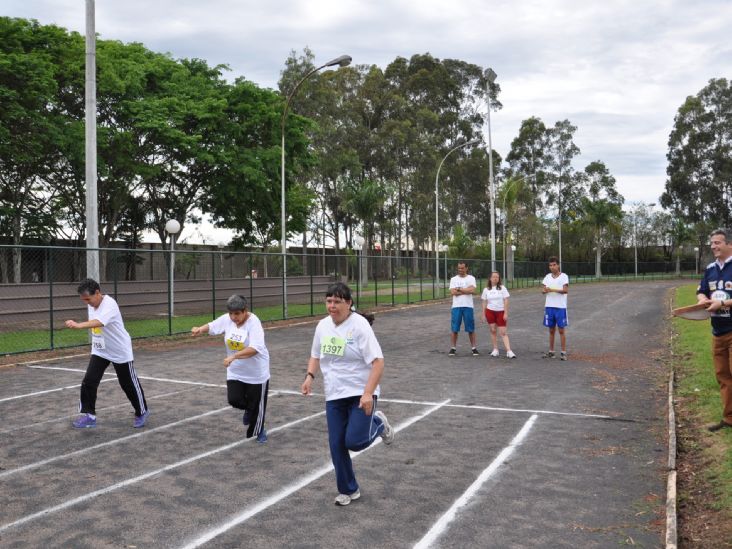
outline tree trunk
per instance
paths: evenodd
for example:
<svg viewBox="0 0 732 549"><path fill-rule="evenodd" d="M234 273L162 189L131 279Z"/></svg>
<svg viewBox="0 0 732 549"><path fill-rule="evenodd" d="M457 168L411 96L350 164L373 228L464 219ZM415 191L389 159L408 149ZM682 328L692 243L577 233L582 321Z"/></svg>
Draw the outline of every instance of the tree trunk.
<svg viewBox="0 0 732 549"><path fill-rule="evenodd" d="M599 280L602 276L601 266L602 250L600 240L599 242L599 238L596 242L595 272L595 277Z"/></svg>
<svg viewBox="0 0 732 549"><path fill-rule="evenodd" d="M8 255L8 250L5 248L0 249L0 276L3 284L9 283Z"/></svg>

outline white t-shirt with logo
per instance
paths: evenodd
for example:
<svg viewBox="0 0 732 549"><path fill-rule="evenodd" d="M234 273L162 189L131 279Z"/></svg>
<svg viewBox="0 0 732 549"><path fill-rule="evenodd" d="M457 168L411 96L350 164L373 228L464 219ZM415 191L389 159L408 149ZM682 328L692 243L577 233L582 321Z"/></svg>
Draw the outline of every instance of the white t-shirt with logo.
<svg viewBox="0 0 732 549"><path fill-rule="evenodd" d="M228 314L224 314L208 324L210 334L216 335L223 333L227 356L231 356L247 347L254 348L258 352L251 357L232 360L227 369L227 380L236 380L251 384L261 384L270 379L269 358L269 353L265 343L264 332L261 322L256 315L250 312L247 320L239 327L231 319Z"/></svg>
<svg viewBox="0 0 732 549"><path fill-rule="evenodd" d="M311 349L311 357L319 359L323 377L326 401L362 395L371 372L373 361L384 356L369 322L360 314L352 312L341 324L336 325L330 316L321 320L316 328ZM374 395L380 395L380 387L376 386Z"/></svg>
<svg viewBox="0 0 732 549"><path fill-rule="evenodd" d="M92 337L91 348L91 354L96 355L115 363L125 363L133 361L133 354L130 335L125 328L119 307L115 300L108 295L104 295L97 309L88 304L88 320L97 320L103 323L102 327L90 329Z"/></svg>
<svg viewBox="0 0 732 549"><path fill-rule="evenodd" d="M450 283L450 289L457 288L477 287L475 277L469 274L463 277L457 275L451 278ZM452 305L453 308L458 307L468 307L473 308L473 294L459 295L453 296Z"/></svg>
<svg viewBox="0 0 732 549"><path fill-rule="evenodd" d="M544 277L542 284L550 289L558 290L562 290L564 286L569 284L568 276L564 273L560 273L555 279L551 272ZM552 292L545 294L545 306L548 307L560 308L567 309L567 294L561 293Z"/></svg>
<svg viewBox="0 0 732 549"><path fill-rule="evenodd" d="M490 289L484 288L480 298L486 302L486 308L493 311L504 311L504 299L510 298L510 294L505 286L501 285L500 289L494 287Z"/></svg>

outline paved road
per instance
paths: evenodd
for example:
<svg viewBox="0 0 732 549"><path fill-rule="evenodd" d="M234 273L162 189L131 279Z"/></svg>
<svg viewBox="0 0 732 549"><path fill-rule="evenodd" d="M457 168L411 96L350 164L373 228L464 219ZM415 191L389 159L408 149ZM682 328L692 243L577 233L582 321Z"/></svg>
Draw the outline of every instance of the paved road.
<svg viewBox="0 0 732 549"><path fill-rule="evenodd" d="M180 547L218 528L205 547L412 547L423 539L438 547L573 547L662 546L666 453L664 417L666 368L660 360L665 343L667 292L676 282L573 285L570 295L569 362L541 360L548 336L541 326L543 298L536 290L517 291L511 299L510 335L518 360L490 359L487 326L478 322L480 358L470 357L466 337L461 333L457 358L448 358L449 303L441 303L378 314L375 326L387 363L381 407L400 430L393 446L375 445L354 459L363 498L346 508L334 507L335 484L329 461L322 397L307 398L287 393L272 393L268 418L270 441L264 446L242 441L240 415L226 407L221 344L216 338L177 349L137 351L136 364L153 411L150 424L142 433L131 428L132 415L115 380L100 385L98 429L79 432L68 427L76 405L81 372L20 367L0 371L0 494L0 547ZM272 357L272 390L296 391L301 383L314 324L267 330L267 341ZM44 367L85 368L82 358L45 363ZM64 387L70 388L11 400L15 396ZM466 502L451 516L450 510L457 500ZM191 381L208 385L175 384L168 380Z"/></svg>

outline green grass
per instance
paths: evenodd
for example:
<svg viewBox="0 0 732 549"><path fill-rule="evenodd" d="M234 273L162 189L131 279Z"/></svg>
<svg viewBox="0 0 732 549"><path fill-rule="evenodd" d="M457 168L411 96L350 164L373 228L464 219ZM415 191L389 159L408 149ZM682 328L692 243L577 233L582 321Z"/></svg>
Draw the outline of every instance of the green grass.
<svg viewBox="0 0 732 549"><path fill-rule="evenodd" d="M709 322L698 322L674 319L674 330L677 335L673 342L677 380L676 395L688 401L693 417L691 423L711 423L719 420L721 413L721 401L711 356L711 332ZM726 429L716 433L702 436L709 438L709 445L705 444L702 451L708 455L711 466L705 473L716 493L716 505L718 509L725 509L732 516L732 429ZM681 306L696 303L696 285L689 285L676 289L675 306Z"/></svg>
<svg viewBox="0 0 732 549"><path fill-rule="evenodd" d="M410 278L408 285L406 279L390 280L371 280L357 295L355 282L351 284L354 300L360 309L364 309L379 306L398 305L448 297L450 292L441 286L433 287L433 279ZM0 355L38 351L87 345L88 337L85 331L68 330L57 324L52 334L48 329L40 329L5 332L0 332ZM172 329L169 329L168 319L164 316L143 320L127 319L126 326L133 339L164 336L188 332L191 326L202 324L212 319L210 315L176 316L172 321ZM311 308L310 304L300 305L292 304L288 305L288 318L298 318L324 314L322 302L317 300ZM254 311L264 322L283 319L282 306L257 307ZM509 289L537 287L542 280L531 278L521 278L507 283ZM637 280L665 279L674 278L673 274L657 273L640 277ZM605 276L599 281L636 280L632 275ZM572 277L571 284L597 282L594 277ZM481 278L478 282L478 293L482 290L485 280Z"/></svg>

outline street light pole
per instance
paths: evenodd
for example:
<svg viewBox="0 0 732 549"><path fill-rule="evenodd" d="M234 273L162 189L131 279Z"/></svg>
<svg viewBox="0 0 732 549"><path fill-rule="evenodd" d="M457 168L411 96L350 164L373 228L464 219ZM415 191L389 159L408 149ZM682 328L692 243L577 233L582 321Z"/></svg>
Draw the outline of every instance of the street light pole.
<svg viewBox="0 0 732 549"><path fill-rule="evenodd" d="M362 281L362 268L361 259L362 249L365 242L364 238L358 235L353 238L353 243L355 248L357 252L357 291L356 298L357 296L356 304L357 308L360 307L360 297Z"/></svg>
<svg viewBox="0 0 732 549"><path fill-rule="evenodd" d="M348 66L352 60L351 56L346 55L342 55L322 65L311 70L299 81L288 95L286 101L281 120L281 239L283 286L283 315L286 320L288 318L287 295L286 234L286 209L285 186L285 126L290 104L293 98L302 84L313 74L325 68L337 65L340 67Z"/></svg>
<svg viewBox="0 0 732 549"><path fill-rule="evenodd" d="M492 68L488 68L484 73L487 80L486 94L488 107L487 117L488 125L488 138L489 160L489 187L491 214L491 271L495 271L495 193L495 185L493 171L492 144L491 135L491 120L490 116L491 112L490 85L494 83L497 75Z"/></svg>
<svg viewBox="0 0 732 549"><path fill-rule="evenodd" d="M96 62L95 5L94 0L86 0L86 29L85 46L86 52L85 75L85 169L86 191L85 204L86 208L87 264L87 277L101 282L100 271L99 250L97 168L97 134Z"/></svg>
<svg viewBox="0 0 732 549"><path fill-rule="evenodd" d="M166 222L165 229L170 236L170 249L169 272L169 278L170 282L169 287L169 304L170 318L174 317L174 270L175 254L174 255L176 234L181 230L180 224L177 220L171 219Z"/></svg>
<svg viewBox="0 0 732 549"><path fill-rule="evenodd" d="M476 139L461 144L454 147L448 151L441 161L436 172L435 185L435 240L433 244L435 255L435 275L439 284L439 201L439 175L442 167L445 161L451 153L463 147L480 143L480 139Z"/></svg>
<svg viewBox="0 0 732 549"><path fill-rule="evenodd" d="M638 265L637 244L637 207L635 213L634 211L633 228L634 254L634 268L635 278L639 277L638 276Z"/></svg>

